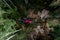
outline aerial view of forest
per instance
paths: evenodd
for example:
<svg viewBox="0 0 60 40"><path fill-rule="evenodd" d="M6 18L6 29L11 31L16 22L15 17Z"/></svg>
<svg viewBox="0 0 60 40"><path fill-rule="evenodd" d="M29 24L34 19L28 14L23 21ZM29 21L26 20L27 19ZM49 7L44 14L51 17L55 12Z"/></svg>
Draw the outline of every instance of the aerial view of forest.
<svg viewBox="0 0 60 40"><path fill-rule="evenodd" d="M60 40L60 0L0 0L0 40Z"/></svg>

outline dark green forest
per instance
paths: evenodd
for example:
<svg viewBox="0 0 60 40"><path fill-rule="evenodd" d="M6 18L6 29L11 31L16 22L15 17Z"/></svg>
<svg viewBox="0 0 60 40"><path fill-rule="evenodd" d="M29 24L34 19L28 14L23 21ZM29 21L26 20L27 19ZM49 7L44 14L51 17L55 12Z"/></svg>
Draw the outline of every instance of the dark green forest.
<svg viewBox="0 0 60 40"><path fill-rule="evenodd" d="M60 40L60 0L0 0L0 40Z"/></svg>

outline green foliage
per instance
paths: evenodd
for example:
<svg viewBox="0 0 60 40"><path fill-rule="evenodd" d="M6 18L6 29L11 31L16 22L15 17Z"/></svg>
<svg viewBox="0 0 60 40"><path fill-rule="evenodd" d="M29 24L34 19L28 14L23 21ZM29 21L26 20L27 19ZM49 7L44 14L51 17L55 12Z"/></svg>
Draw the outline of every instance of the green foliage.
<svg viewBox="0 0 60 40"><path fill-rule="evenodd" d="M57 13L54 11L49 14L53 17L56 17Z"/></svg>
<svg viewBox="0 0 60 40"><path fill-rule="evenodd" d="M55 27L54 25L54 30L55 31L51 32L51 34L54 38L55 40L59 40L60 38L60 25L56 25Z"/></svg>
<svg viewBox="0 0 60 40"><path fill-rule="evenodd" d="M15 20L19 18L20 17L20 13L19 13L14 9L10 9L8 10L7 11L7 12L3 14L2 14L4 18L13 19Z"/></svg>
<svg viewBox="0 0 60 40"><path fill-rule="evenodd" d="M0 40L6 40L4 38L11 33L15 31L15 29L12 29L11 26L13 26L17 23L13 20L11 19L5 19L3 18L3 14L8 13L6 14L13 13L12 9L11 11L6 11L1 8L5 6L0 5ZM1 5L2 3L2 1L0 0Z"/></svg>
<svg viewBox="0 0 60 40"><path fill-rule="evenodd" d="M54 40L60 40L60 37L59 37Z"/></svg>

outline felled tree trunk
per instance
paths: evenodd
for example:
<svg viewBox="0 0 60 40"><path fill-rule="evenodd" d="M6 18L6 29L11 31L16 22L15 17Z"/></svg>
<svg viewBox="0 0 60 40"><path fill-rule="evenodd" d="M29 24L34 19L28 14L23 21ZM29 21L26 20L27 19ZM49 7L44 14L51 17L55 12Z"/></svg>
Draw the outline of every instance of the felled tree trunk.
<svg viewBox="0 0 60 40"><path fill-rule="evenodd" d="M28 38L26 39L29 40L31 39L32 40L53 40L51 36L49 34L52 29L50 28L49 27L48 23L46 19L48 17L47 14L48 16L48 11L44 9L43 9L42 13L39 15L38 15L40 19L40 21L36 28L33 28L31 33L30 31L29 37L28 35L29 39Z"/></svg>

